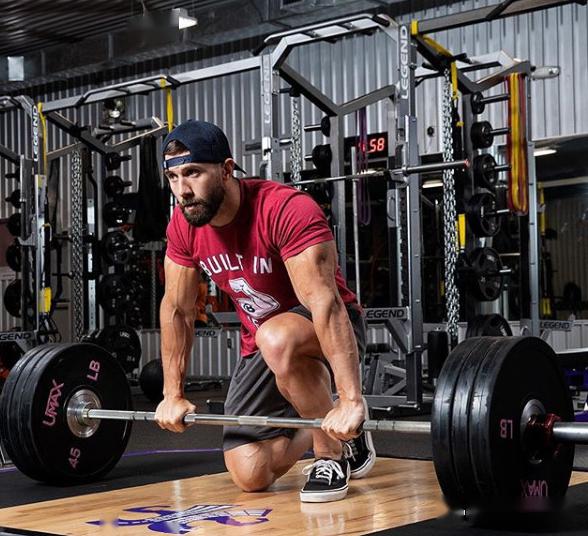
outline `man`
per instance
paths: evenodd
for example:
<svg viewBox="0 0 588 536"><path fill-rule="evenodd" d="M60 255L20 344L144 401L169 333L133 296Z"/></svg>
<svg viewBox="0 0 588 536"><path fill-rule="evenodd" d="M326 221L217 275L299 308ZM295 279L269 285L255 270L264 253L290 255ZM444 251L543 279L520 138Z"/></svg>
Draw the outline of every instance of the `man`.
<svg viewBox="0 0 588 536"><path fill-rule="evenodd" d="M224 460L234 482L244 491L262 491L290 469L311 446L317 460L305 469L308 479L299 496L303 502L328 502L346 497L349 477L365 477L376 461L370 433L356 434L367 415L360 388L358 347L365 347L365 321L355 296L346 286L339 268L332 234L320 208L307 194L272 181L235 179L232 173L236 167L224 132L210 123L190 120L177 127L164 139L164 171L178 204L169 223L165 272L166 286L160 314L164 376L164 399L156 409L156 420L162 428L177 432L184 431L182 417L196 407L183 397L183 376L192 344L195 302L200 270L209 275L218 287L231 296L241 321L241 356L232 377L225 404L226 414L314 418L324 418L321 430L299 430L242 426L225 428L223 438ZM333 405L331 388L334 379L339 401Z"/></svg>

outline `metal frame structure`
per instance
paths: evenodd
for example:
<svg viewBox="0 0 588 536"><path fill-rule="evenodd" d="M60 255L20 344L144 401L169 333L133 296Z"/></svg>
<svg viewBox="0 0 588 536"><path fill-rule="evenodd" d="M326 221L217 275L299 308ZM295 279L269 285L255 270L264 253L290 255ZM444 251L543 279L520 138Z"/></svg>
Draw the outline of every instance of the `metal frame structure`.
<svg viewBox="0 0 588 536"><path fill-rule="evenodd" d="M389 17L381 15L360 14L274 34L265 39L262 60L262 80L265 85L262 92L267 96L263 101L262 157L265 165L264 174L266 178L283 182L282 168L283 164L280 148L279 126L276 120L278 115L280 80L285 80L297 94L303 95L331 119L331 149L333 157L331 167L332 176L341 176L345 174L344 165L344 117L377 102L387 99L394 100L396 93L396 85L388 85L353 100L340 104L336 103L302 75L286 63L290 52L297 47L325 40L331 42L352 35L380 31L396 43L398 38L397 23ZM346 242L347 228L345 204L345 183L336 182L333 206L336 222L334 231L342 272L346 277L347 246ZM393 117L389 117L389 132L393 132L394 126Z"/></svg>
<svg viewBox="0 0 588 536"><path fill-rule="evenodd" d="M571 3L586 4L586 1L561 0L515 1L505 0L501 4L423 21L414 21L399 28L399 94L397 98L397 122L396 131L397 153L396 166L417 166L420 162L418 143L416 108L416 87L424 79L440 75L443 68L456 58L441 55L422 37L427 34L461 27ZM407 270L410 311L410 345L406 358L407 376L407 395L405 404L418 410L423 406L422 377L423 328L422 287L422 255L420 242L415 244L409 239ZM528 274L530 303L527 318L523 322L531 335L540 335L539 308L539 237L537 206L537 188L535 172L531 117L527 114L527 123L529 174L529 189L528 242L523 244L524 253L521 257L522 269ZM501 81L510 73L519 72L527 74L527 98L530 99L531 65L527 62L513 62L504 53L478 58L478 63L471 61L458 65L458 87L465 94L487 90ZM408 180L408 216L406 237L421 237L421 191L422 183L420 174L411 174ZM479 81L472 80L466 73L473 70L485 69L498 66L497 71ZM417 70L417 59L419 54L431 63L434 68ZM399 199L397 195L395 215L400 213Z"/></svg>
<svg viewBox="0 0 588 536"><path fill-rule="evenodd" d="M21 277L23 292L21 300L22 330L26 332L35 332L35 339L40 333L43 322L50 314L43 293L43 283L45 279L45 261L44 250L50 238L46 233L45 216L46 175L40 149L43 141L40 129L40 121L38 109L31 98L26 96L0 96L0 113L16 110L23 110L31 121L33 139L31 155L19 155L4 146L0 146L0 156L8 159L18 167L21 195L21 236L18 241L23 248ZM30 303L26 298L30 292ZM28 312L32 313L32 322Z"/></svg>
<svg viewBox="0 0 588 536"><path fill-rule="evenodd" d="M52 112L47 115L47 119L73 137L80 141L48 153L47 157L48 161L72 154L72 179L75 183L71 190L76 194L76 187L80 190L72 202L72 231L70 235L72 242L71 260L72 268L72 283L80 289L83 299L73 301L74 339L79 341L87 331L93 331L103 324L103 316L100 311L96 295L97 291L97 282L95 277L85 278L84 274L96 274L96 259L94 248L85 238L91 237L95 241L104 231L101 216L101 208L103 204L103 196L101 188L95 188L93 194L88 195L84 173L81 164L81 151L84 147L97 152L103 156L113 153L120 153L138 145L145 135L162 136L167 133L167 127L157 116L129 122L125 125L113 125L110 129L97 128L90 130L82 129L58 112ZM142 130L147 131L134 135L115 143L109 143L101 139L106 135L133 133Z"/></svg>
<svg viewBox="0 0 588 536"><path fill-rule="evenodd" d="M177 75L159 74L135 80L131 80L107 86L103 88L93 88L80 95L43 103L43 112L47 120L81 142L50 152L50 158L56 158L73 151L75 156L82 145L103 155L114 152L119 153L139 144L142 137L148 134L162 137L167 131L167 125L157 118L140 119L127 126L105 131L99 128L90 130L81 129L60 112L92 103L99 103L112 98L146 94L168 88L174 89L182 85L210 79L222 76L261 68L261 58L249 58L217 66L181 73ZM97 328L101 314L96 300L96 281L91 279L86 282L84 290L85 297L83 301L86 306L79 305L76 309L78 316L83 315L84 329L91 330ZM101 220L98 213L102 195L99 189L95 194L95 199L90 195L85 205L87 225L84 232L95 234L101 232ZM108 143L102 140L103 134L119 134L147 129L147 132L133 136L116 143ZM86 248L89 254L88 258L81 259L83 268L91 272L95 262L91 249ZM77 176L79 170L75 164L72 169L73 177ZM76 328L76 339L81 336L80 329ZM76 256L80 256L82 249L78 246ZM82 277L80 273L73 273L78 280ZM72 255L72 266L75 259Z"/></svg>
<svg viewBox="0 0 588 536"><path fill-rule="evenodd" d="M419 22L417 32L413 32L413 25L398 25L386 16L356 15L275 34L266 39L263 51L257 56L173 75L159 74L91 90L80 95L43 103L43 110L48 120L65 130L72 127L59 111L122 96L143 95L166 88L176 88L183 85L258 69L261 83L261 127L262 177L281 182L283 166L278 118L278 105L281 81L287 82L332 118L333 176L343 176L343 116L382 99L394 99L396 104L388 113L389 135L394 135L397 145L395 154L389 149L390 164L394 156L394 168L414 170L406 175L404 181L392 181L387 196L390 243L396 243L397 263L402 265L401 230L407 238L421 236L421 176L415 100L416 87L423 79L439 75L435 71L417 72L417 54L429 56L425 41L418 37L427 34L571 3L573 0L506 0L498 5ZM336 104L286 63L288 55L295 47L319 41L333 41L345 36L382 31L398 44L400 75L398 85L388 86L342 105ZM393 397L393 401L417 410L423 406L421 371L423 350L422 265L420 241L406 240L408 252L404 268L392 282L397 291L397 302L391 305L409 308L408 320L400 323L406 339L407 397ZM536 335L539 330L538 305L538 232L536 206L537 201L533 162L533 143L529 142L528 149L530 157L529 273L531 301L529 331ZM517 70L530 68L528 64L506 67L504 59L499 56L493 59L487 58L477 66L462 64L459 70L459 87L466 93L491 87L496 82L491 79L475 82L466 76L467 72L494 63L503 67L496 76L504 76L509 68ZM334 207L340 224L337 241L342 259L346 257L345 230L344 185L338 185ZM101 152L106 149L87 137L83 142Z"/></svg>

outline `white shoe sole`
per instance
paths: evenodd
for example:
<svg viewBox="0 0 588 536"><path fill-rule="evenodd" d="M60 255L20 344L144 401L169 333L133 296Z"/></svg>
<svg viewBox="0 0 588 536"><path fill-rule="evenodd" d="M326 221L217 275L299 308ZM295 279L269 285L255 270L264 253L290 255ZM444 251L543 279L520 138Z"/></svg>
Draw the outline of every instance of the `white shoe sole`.
<svg viewBox="0 0 588 536"><path fill-rule="evenodd" d="M326 492L300 492L300 501L308 503L319 503L332 502L344 499L346 497L348 490L348 486L346 486L339 490L330 491Z"/></svg>

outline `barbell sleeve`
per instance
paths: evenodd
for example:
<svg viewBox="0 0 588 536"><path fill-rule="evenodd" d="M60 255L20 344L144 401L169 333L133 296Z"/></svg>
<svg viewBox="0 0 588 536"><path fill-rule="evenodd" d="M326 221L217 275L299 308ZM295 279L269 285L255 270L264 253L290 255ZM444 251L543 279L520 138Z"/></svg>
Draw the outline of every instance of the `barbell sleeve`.
<svg viewBox="0 0 588 536"><path fill-rule="evenodd" d="M505 127L501 128L497 128L492 130L492 134L495 136L497 136L506 135L510 133L510 128L508 127Z"/></svg>
<svg viewBox="0 0 588 536"><path fill-rule="evenodd" d="M588 444L588 423L574 422L556 422L553 426L553 437L559 442L568 442L580 444Z"/></svg>
<svg viewBox="0 0 588 536"><path fill-rule="evenodd" d="M210 414L187 414L184 418L184 424L197 423L207 425L241 426L256 426L265 427L288 428L319 429L322 425L322 419L283 418L277 417L255 416L218 415ZM113 420L136 421L155 421L155 412L99 409L85 408L78 408L76 417L80 423L87 424L87 420ZM422 421L365 420L362 426L362 430L376 432L381 431L425 434L429 434L431 429L430 422Z"/></svg>
<svg viewBox="0 0 588 536"><path fill-rule="evenodd" d="M483 97L481 100L482 103L487 104L502 102L506 101L510 99L510 94L508 93L504 93L502 94L492 95Z"/></svg>
<svg viewBox="0 0 588 536"><path fill-rule="evenodd" d="M470 164L469 160L465 159L466 160L460 160L445 162L427 164L423 164L415 166L406 166L392 170L393 173L406 175L432 173L452 169L468 168Z"/></svg>

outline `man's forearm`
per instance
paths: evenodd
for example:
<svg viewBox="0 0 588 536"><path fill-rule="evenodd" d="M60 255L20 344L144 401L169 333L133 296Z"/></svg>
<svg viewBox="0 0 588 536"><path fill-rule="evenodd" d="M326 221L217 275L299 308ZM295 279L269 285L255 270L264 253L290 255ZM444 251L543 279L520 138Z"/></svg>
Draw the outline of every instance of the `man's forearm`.
<svg viewBox="0 0 588 536"><path fill-rule="evenodd" d="M174 306L164 298L161 303L160 314L161 338L161 351L164 374L164 386L163 391L164 397L184 397L184 391L183 387L187 360L192 347L194 332L194 311L184 311Z"/></svg>
<svg viewBox="0 0 588 536"><path fill-rule="evenodd" d="M359 361L356 341L346 308L342 300L336 298L321 300L312 307L313 322L323 352L333 371L335 383L339 397L344 400L355 401L361 399L361 384L359 374Z"/></svg>

